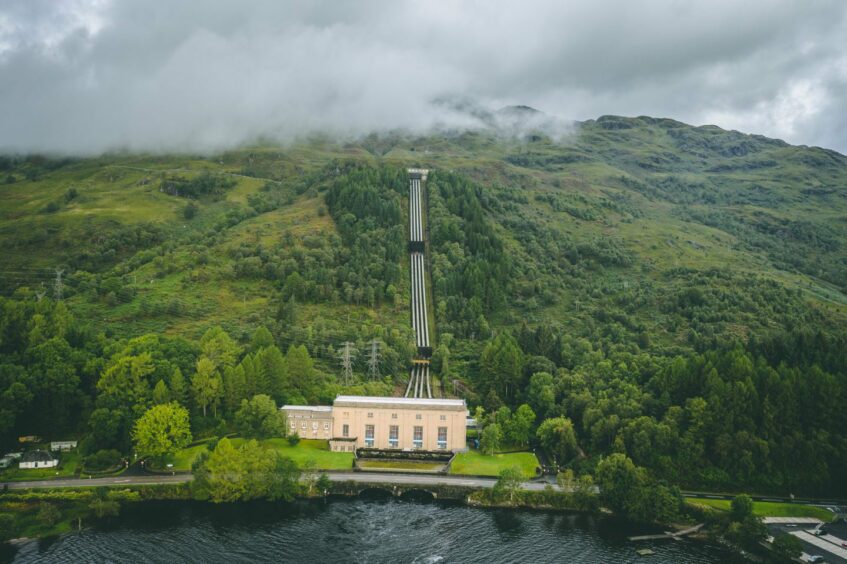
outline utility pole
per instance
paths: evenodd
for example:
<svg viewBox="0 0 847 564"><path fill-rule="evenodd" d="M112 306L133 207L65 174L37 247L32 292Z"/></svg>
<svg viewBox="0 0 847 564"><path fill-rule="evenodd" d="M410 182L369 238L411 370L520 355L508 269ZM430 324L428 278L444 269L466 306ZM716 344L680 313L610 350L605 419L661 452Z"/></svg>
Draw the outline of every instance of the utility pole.
<svg viewBox="0 0 847 564"><path fill-rule="evenodd" d="M380 378L379 365L379 361L381 356L379 350L379 341L376 339L372 339L370 343L370 350L368 354L368 358L369 378L372 380L377 380Z"/></svg>
<svg viewBox="0 0 847 564"><path fill-rule="evenodd" d="M352 362L356 352L352 342L347 341L343 345L340 356L342 367L342 378L344 385L350 385L352 378Z"/></svg>
<svg viewBox="0 0 847 564"><path fill-rule="evenodd" d="M40 291L35 292L37 299L38 303L45 296L47 292L44 287L44 283L42 281Z"/></svg>
<svg viewBox="0 0 847 564"><path fill-rule="evenodd" d="M61 301L63 294L63 288L62 277L64 270L59 268L55 269L56 278L54 284L54 296L57 301Z"/></svg>

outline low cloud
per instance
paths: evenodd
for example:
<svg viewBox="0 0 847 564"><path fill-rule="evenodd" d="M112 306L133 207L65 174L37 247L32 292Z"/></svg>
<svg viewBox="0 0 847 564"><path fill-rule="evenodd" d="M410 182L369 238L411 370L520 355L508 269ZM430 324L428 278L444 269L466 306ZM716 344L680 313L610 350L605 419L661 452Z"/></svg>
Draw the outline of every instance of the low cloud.
<svg viewBox="0 0 847 564"><path fill-rule="evenodd" d="M467 100L491 113L502 130L516 127L513 115L494 112L503 106L527 104L557 119L538 123L558 136L566 132L569 121L613 114L671 117L695 124L708 123L847 151L847 57L843 48L847 30L847 4L838 0L770 0L689 2L664 0L638 2L463 2L428 4L408 1L218 2L155 2L136 0L12 0L0 5L0 150L91 154L113 149L213 151L265 137L285 141L317 130L345 136L396 129L425 131L438 127L484 127L492 121L444 100Z"/></svg>

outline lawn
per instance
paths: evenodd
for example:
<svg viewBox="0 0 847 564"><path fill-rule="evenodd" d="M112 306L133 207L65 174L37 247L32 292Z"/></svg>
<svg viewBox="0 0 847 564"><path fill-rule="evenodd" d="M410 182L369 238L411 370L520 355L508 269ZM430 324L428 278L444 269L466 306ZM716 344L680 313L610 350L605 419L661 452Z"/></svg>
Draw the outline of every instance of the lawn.
<svg viewBox="0 0 847 564"><path fill-rule="evenodd" d="M539 465L538 460L532 452L523 452L488 455L483 454L476 450L471 450L456 455L451 465L450 474L456 474L490 476L498 476L501 470L516 465L527 479L535 476L535 470Z"/></svg>
<svg viewBox="0 0 847 564"><path fill-rule="evenodd" d="M260 441L265 445L274 449L284 456L292 459L302 468L309 460L314 461L316 469L323 470L347 470L352 468L353 453L333 452L329 450L328 441L324 440L302 440L295 446L290 446L286 438L275 438ZM175 471L187 471L191 469L191 464L198 455L206 449L206 444L204 443L181 449L174 457L173 462ZM234 446L238 446L244 442L243 438L230 439Z"/></svg>
<svg viewBox="0 0 847 564"><path fill-rule="evenodd" d="M193 463L197 456L198 456L207 449L206 441L180 450L174 456L172 462L174 471L190 471Z"/></svg>
<svg viewBox="0 0 847 564"><path fill-rule="evenodd" d="M826 522L832 521L834 517L833 513L823 508L807 505L773 502L763 502L755 501L753 504L753 510L754 514L763 517L807 517L816 518ZM688 502L704 505L723 511L729 511L731 506L731 501L727 500L723 500L702 498L687 498Z"/></svg>
<svg viewBox="0 0 847 564"><path fill-rule="evenodd" d="M55 468L21 469L18 466L18 461L15 461L10 468L0 471L0 481L18 481L43 480L52 478L67 477L74 475L80 462L79 452L75 450L74 451L57 453L59 460L59 466Z"/></svg>
<svg viewBox="0 0 847 564"><path fill-rule="evenodd" d="M301 467L308 461L314 461L317 469L326 470L351 470L354 456L352 452L333 452L329 450L328 440L302 440L295 446L289 445L287 439L276 438L262 441L266 444L274 448L281 454L292 459Z"/></svg>
<svg viewBox="0 0 847 564"><path fill-rule="evenodd" d="M444 463L436 462L422 462L398 460L358 460L358 466L362 468L383 469L411 470L431 472L443 468Z"/></svg>

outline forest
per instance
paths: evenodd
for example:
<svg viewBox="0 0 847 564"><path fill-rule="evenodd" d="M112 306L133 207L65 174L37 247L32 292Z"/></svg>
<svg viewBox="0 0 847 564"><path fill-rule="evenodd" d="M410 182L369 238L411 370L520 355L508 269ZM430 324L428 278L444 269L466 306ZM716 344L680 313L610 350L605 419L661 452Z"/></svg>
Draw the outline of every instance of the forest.
<svg viewBox="0 0 847 564"><path fill-rule="evenodd" d="M337 393L393 395L404 386L413 349L408 320L409 285L406 246L408 166L430 167L425 193L435 335L433 366L438 394L463 396L482 424L485 447L539 446L555 464L580 476L603 476L601 463L618 453L649 474L650 483L719 490L828 495L847 495L847 306L845 209L846 157L751 136L648 118L606 118L584 123L576 140L560 144L542 136L515 142L468 132L436 138L387 137L376 156L364 144L307 144L290 148L248 148L214 156L106 157L95 159L4 158L0 242L7 251L0 281L0 442L10 449L21 435L81 439L82 452L95 463L133 454L138 422L158 405L184 408L192 438L217 437L242 429L264 397L275 403L330 403ZM342 379L338 349L346 342L355 350L352 382ZM132 218L114 211L125 200L135 206ZM375 372L365 352L379 350Z"/></svg>

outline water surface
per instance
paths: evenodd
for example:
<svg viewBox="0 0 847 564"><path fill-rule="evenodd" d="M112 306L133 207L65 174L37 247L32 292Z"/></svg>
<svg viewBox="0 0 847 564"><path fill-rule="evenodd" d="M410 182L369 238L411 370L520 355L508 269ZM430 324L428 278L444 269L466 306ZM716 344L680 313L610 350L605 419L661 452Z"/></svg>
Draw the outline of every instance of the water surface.
<svg viewBox="0 0 847 564"><path fill-rule="evenodd" d="M615 519L563 513L476 509L456 504L372 498L368 499L239 504L230 506L180 502L144 502L125 507L120 517L109 523L58 538L35 542L7 551L4 559L19 562L256 562L396 562L427 563L568 562L587 563L610 562L679 563L734 562L736 558L720 547L696 541L659 541L635 544L626 540L626 535L640 532ZM636 555L636 548L651 548L657 553L647 558Z"/></svg>

